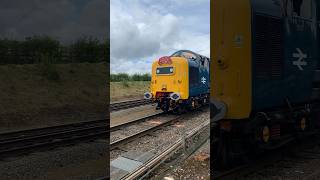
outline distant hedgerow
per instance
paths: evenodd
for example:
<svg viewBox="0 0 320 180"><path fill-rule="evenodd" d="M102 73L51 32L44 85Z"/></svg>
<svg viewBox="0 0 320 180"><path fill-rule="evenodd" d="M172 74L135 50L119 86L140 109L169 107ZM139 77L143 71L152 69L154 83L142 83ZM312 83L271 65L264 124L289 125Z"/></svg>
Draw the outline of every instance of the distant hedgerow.
<svg viewBox="0 0 320 180"><path fill-rule="evenodd" d="M151 75L149 73L141 74L135 74L131 75L124 73L120 73L116 74L111 74L110 76L110 80L111 82L115 82L132 81L151 81Z"/></svg>
<svg viewBox="0 0 320 180"><path fill-rule="evenodd" d="M55 59L54 63L78 63L87 62L91 63L102 62L109 62L109 58L110 46L109 40L100 41L96 38L84 36L84 37L78 39L74 42L70 44L61 44L60 41L48 36L33 36L31 37L27 37L23 40L0 39L0 64L36 64L41 57L42 54L46 54Z"/></svg>

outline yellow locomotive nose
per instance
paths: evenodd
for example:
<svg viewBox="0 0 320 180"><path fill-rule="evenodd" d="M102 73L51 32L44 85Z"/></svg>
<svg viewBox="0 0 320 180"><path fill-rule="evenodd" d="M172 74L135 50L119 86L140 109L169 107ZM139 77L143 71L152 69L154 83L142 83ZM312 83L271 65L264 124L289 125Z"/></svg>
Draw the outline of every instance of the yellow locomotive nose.
<svg viewBox="0 0 320 180"><path fill-rule="evenodd" d="M168 85L164 84L162 85L162 89L160 90L165 91L167 90L167 86Z"/></svg>

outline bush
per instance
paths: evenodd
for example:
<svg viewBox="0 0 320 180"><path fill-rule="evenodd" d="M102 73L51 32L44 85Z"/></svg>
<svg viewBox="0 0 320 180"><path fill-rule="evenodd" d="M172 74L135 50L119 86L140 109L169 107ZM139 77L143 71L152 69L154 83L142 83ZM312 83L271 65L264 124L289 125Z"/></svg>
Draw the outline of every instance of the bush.
<svg viewBox="0 0 320 180"><path fill-rule="evenodd" d="M41 54L39 61L39 67L41 75L47 79L53 81L58 81L60 80L60 76L58 72L54 63L54 58L51 57L47 54Z"/></svg>
<svg viewBox="0 0 320 180"><path fill-rule="evenodd" d="M151 81L151 75L147 73L143 74L137 74L129 75L125 73L120 73L118 74L111 74L110 77L110 81L113 82L130 81Z"/></svg>
<svg viewBox="0 0 320 180"><path fill-rule="evenodd" d="M125 88L129 87L129 85L128 81L122 81L121 83L123 87L127 87Z"/></svg>

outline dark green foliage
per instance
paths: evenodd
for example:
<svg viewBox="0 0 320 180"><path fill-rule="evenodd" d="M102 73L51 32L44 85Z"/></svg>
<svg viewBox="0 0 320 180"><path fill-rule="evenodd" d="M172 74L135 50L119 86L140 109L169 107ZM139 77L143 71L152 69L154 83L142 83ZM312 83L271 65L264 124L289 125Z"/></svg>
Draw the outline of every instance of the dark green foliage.
<svg viewBox="0 0 320 180"><path fill-rule="evenodd" d="M48 54L41 54L40 57L41 58L37 61L39 62L38 64L41 75L47 79L51 81L58 81L60 80L60 76L56 68L55 61L54 63L54 58L52 58L52 55Z"/></svg>
<svg viewBox="0 0 320 180"><path fill-rule="evenodd" d="M53 63L66 63L93 62L109 62L109 55L110 49L108 40L101 42L98 40L91 37L84 37L69 45L63 45L58 41L48 36L35 36L31 37L27 37L24 41L20 41L5 39L0 39L0 64L29 64L40 63L39 60L44 53L46 56L50 56L51 59L55 59Z"/></svg>
<svg viewBox="0 0 320 180"><path fill-rule="evenodd" d="M94 39L89 37L85 37L81 39L80 39L73 44L72 47L71 47L74 54L74 59L80 62L102 62L103 60L103 45L99 43L100 42L96 39Z"/></svg>
<svg viewBox="0 0 320 180"><path fill-rule="evenodd" d="M120 73L116 74L111 74L110 77L111 82L115 82L130 81L150 81L151 79L151 75L147 73L143 74L139 74L129 75L125 73Z"/></svg>
<svg viewBox="0 0 320 180"><path fill-rule="evenodd" d="M130 80L130 76L128 74L124 73L121 73L117 74L111 74L110 79L111 77L111 81L117 82L124 81L129 81Z"/></svg>
<svg viewBox="0 0 320 180"><path fill-rule="evenodd" d="M122 81L121 84L122 82L122 86L127 88L128 86L129 88L129 84L128 81Z"/></svg>

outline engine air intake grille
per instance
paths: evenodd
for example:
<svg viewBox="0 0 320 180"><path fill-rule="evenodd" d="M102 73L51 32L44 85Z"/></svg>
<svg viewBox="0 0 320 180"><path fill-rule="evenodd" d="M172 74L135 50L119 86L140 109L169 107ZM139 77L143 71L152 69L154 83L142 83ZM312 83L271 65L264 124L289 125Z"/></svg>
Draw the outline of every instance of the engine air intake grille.
<svg viewBox="0 0 320 180"><path fill-rule="evenodd" d="M283 25L281 20L276 18L261 16L263 15L255 15L255 22L254 26L255 38L254 36L255 42L253 43L254 55L254 66L255 74L257 78L266 79L278 79L282 77L283 62L284 58L283 49L284 40L283 33Z"/></svg>

